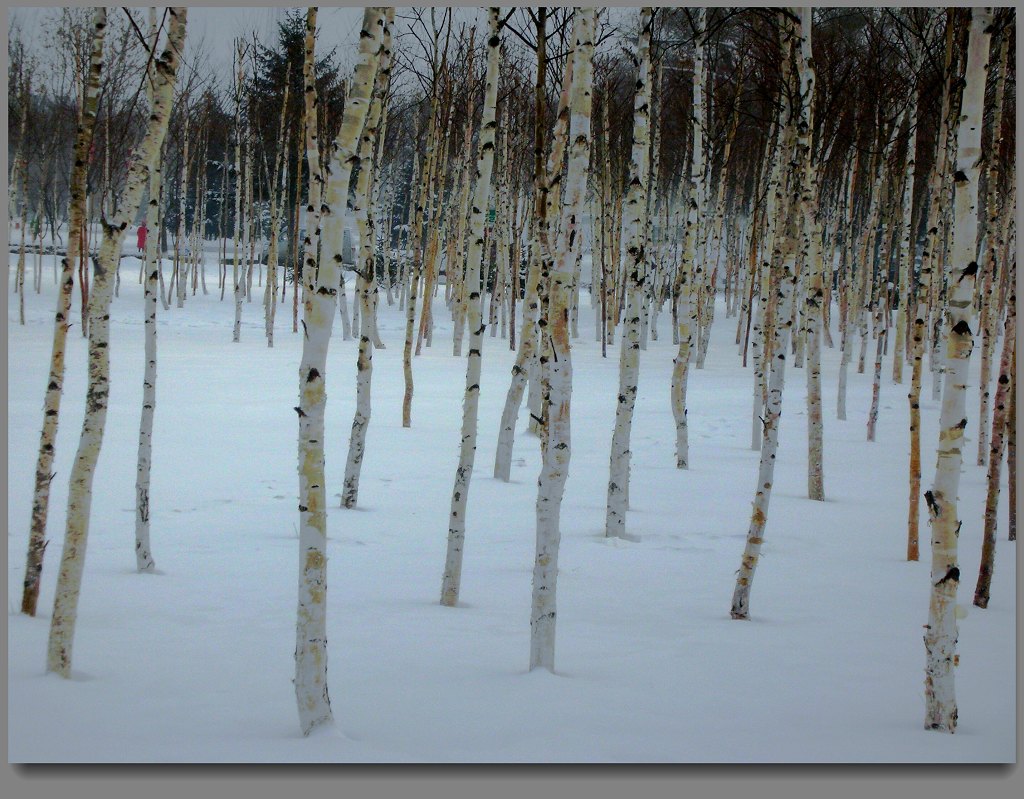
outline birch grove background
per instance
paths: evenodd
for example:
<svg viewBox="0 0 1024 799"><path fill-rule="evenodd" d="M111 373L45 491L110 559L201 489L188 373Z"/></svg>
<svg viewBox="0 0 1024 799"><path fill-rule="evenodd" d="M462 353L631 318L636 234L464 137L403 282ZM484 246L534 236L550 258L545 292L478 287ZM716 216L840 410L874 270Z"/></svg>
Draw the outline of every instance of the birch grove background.
<svg viewBox="0 0 1024 799"><path fill-rule="evenodd" d="M1012 762L1015 757L1016 23L1014 8L463 8L267 9L219 30L185 7L18 9L8 17L8 548L10 751L12 761L681 762Z"/></svg>

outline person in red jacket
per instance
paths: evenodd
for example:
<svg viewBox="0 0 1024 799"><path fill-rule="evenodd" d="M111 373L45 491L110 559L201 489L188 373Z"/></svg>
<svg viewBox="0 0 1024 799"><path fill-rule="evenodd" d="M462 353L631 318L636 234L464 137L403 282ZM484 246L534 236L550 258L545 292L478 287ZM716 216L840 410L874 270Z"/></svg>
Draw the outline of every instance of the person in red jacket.
<svg viewBox="0 0 1024 799"><path fill-rule="evenodd" d="M137 238L137 243L139 254L144 254L146 245L148 231L145 223L143 222L138 229Z"/></svg>

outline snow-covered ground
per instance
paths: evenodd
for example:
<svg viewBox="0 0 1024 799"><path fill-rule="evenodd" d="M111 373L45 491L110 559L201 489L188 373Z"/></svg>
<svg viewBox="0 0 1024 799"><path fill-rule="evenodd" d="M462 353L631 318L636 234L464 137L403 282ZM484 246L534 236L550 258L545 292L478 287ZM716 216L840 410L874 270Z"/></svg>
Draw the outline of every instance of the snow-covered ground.
<svg viewBox="0 0 1024 799"><path fill-rule="evenodd" d="M706 369L690 373L690 470L676 470L669 388L673 354L668 313L659 320L661 338L644 351L634 425L629 542L603 538L608 458L617 387L618 347L602 360L586 295L574 350L573 453L563 509L555 674L527 671L538 444L520 425L510 484L491 478L497 428L513 359L506 340L485 337L478 451L470 495L461 606L438 605L451 490L458 453L465 361L451 356L451 324L438 298L433 346L414 361L413 427L401 428L403 312L381 301L381 335L388 348L374 353L373 406L358 509L329 511L329 675L336 727L306 740L299 734L292 683L297 570L296 415L300 339L291 332L291 298L278 310L275 349L265 347L260 290L244 308L241 344L231 344L233 303L220 301L212 266L209 296L190 296L183 310L158 311L159 365L152 487L152 540L158 575L134 573L134 483L143 368L142 296L136 260L126 257L112 313L110 413L93 493L92 520L71 681L45 674L45 653L72 461L84 411L85 355L75 296L39 617L18 613L55 299L50 257L44 257L43 295L33 293L30 259L25 327L17 325L17 296L8 301L8 639L9 759L14 762L355 761L1013 762L1015 755L1016 546L1006 542L1003 490L992 602L984 612L970 605L980 552L985 472L968 457L961 488L961 603L958 731L955 736L925 731L923 689L930 558L925 524L920 563L905 562L908 431L907 385L894 386L885 363L877 443L864 441L872 378L851 368L848 422L834 419L839 349L823 350L826 503L806 500L805 372L790 368L785 395L781 443L762 559L752 591L752 621L732 621L728 613L755 486L758 454L749 448L752 373L742 368L733 342L735 323L719 304ZM342 340L338 321L329 357L327 477L338 501L354 404L356 342ZM923 413L924 488L933 476L938 410L927 373ZM976 441L976 381L969 398L969 440Z"/></svg>

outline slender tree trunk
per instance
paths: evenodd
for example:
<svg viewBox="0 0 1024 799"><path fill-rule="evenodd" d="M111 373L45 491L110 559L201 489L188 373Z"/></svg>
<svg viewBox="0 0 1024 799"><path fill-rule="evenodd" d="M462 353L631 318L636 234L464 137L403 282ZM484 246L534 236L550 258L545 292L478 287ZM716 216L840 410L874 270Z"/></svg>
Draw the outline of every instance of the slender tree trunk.
<svg viewBox="0 0 1024 799"><path fill-rule="evenodd" d="M23 613L34 616L36 612L44 554L48 543L45 537L53 466L65 367L66 347L73 284L74 268L78 255L79 238L70 235L62 263L53 333L50 367L45 397L42 432L36 467L29 541L21 609ZM89 74L83 99L83 112L77 130L72 171L70 179L69 230L77 230L84 215L85 185L88 164L87 159L94 133L103 64L103 45L107 24L106 8L96 7L92 19L92 39Z"/></svg>
<svg viewBox="0 0 1024 799"><path fill-rule="evenodd" d="M732 619L748 619L752 584L762 547L774 477L785 374L786 359L792 325L792 311L797 278L796 261L797 211L792 200L787 200L779 210L781 227L778 253L773 255L780 273L778 282L779 304L777 319L775 323L767 401L765 407L758 479L746 543L733 595L731 613ZM786 17L782 21L782 107L780 119L787 119L782 139L782 161L793 161L787 183L792 184L799 180L801 166L810 155L806 147L800 147L795 159L786 158L796 147L795 115L790 113L786 98L790 81L790 57L798 34L794 24ZM799 114L801 121L806 120L807 107L802 107ZM801 97L804 103L809 103L810 97ZM803 17L809 25L808 14Z"/></svg>
<svg viewBox="0 0 1024 799"><path fill-rule="evenodd" d="M819 213L817 166L812 143L816 81L812 55L812 9L806 6L802 11L801 49L797 61L801 95L801 117L798 124L799 146L807 155L804 163L800 204L801 218L801 257L806 273L806 286L804 307L805 326L808 444L808 496L811 500L824 501L823 454L823 429L820 367L820 353L824 298L822 248L822 225Z"/></svg>
<svg viewBox="0 0 1024 799"><path fill-rule="evenodd" d="M136 216L141 198L166 133L179 56L184 49L187 9L183 7L168 8L170 20L166 47L154 66L153 91L154 102L145 136L137 149L123 194L117 205L121 212L105 229L99 255L95 262L96 278L90 303L89 378L85 417L75 462L71 472L65 538L48 643L47 668L65 678L70 676L72 648L88 533L93 477L104 433L109 389L109 308L113 286L113 272L119 261L122 243L129 224Z"/></svg>
<svg viewBox="0 0 1024 799"><path fill-rule="evenodd" d="M554 670L557 570L560 535L560 511L571 455L570 408L572 386L571 348L568 321L575 259L582 246L582 224L590 156L590 129L592 81L592 58L596 10L592 8L576 8L575 15L569 140L571 144L567 168L565 197L556 244L553 269L544 282L549 286L547 307L542 322L543 336L540 363L547 422L547 439L542 451L543 464L539 479L536 506L537 537L532 590L530 667Z"/></svg>
<svg viewBox="0 0 1024 799"><path fill-rule="evenodd" d="M1011 373L1015 377L1011 377L1009 405L1007 412L1007 464L1008 486L1008 541L1016 541L1016 446L1015 442L1016 422L1016 387L1017 383L1016 358L1016 351L1014 350Z"/></svg>
<svg viewBox="0 0 1024 799"><path fill-rule="evenodd" d="M624 537L630 465L630 433L637 391L639 367L639 330L642 298L647 277L646 244L644 240L647 182L650 93L650 45L653 8L645 7L641 10L639 39L636 58L638 73L635 96L632 159L626 200L628 212L625 222L627 233L627 305L620 353L619 388L610 460L610 473L607 496L605 533L607 537Z"/></svg>
<svg viewBox="0 0 1024 799"><path fill-rule="evenodd" d="M411 427L411 406L414 389L412 366L413 341L415 330L415 309L418 289L423 270L425 242L423 233L427 222L426 218L430 188L433 176L436 156L435 140L438 127L438 100L436 92L431 103L431 110L427 125L426 142L427 151L422 169L418 190L418 198L412 228L411 242L413 250L413 260L411 265L409 290L406 297L406 335L403 353L403 364L405 387L403 402L403 427Z"/></svg>
<svg viewBox="0 0 1024 799"><path fill-rule="evenodd" d="M174 271L177 281L177 308L183 308L187 289L187 270L185 264L185 255L183 251L183 244L185 239L188 162L189 152L189 116L187 106L183 107L183 145L179 197L179 210L174 253L175 262ZM187 104L187 96L183 101Z"/></svg>
<svg viewBox="0 0 1024 799"><path fill-rule="evenodd" d="M955 732L957 721L954 675L956 661L957 626L955 607L959 578L957 535L959 531L957 508L966 419L966 398L967 370L973 342L971 298L974 292L977 270L976 240L978 224L977 198L980 167L982 116L990 35L991 9L975 8L972 14L960 123L957 134L957 154L954 209L955 216L952 260L958 273L949 286L950 327L946 340L946 369L941 409L936 473L932 490L926 494L930 515L932 539L931 594L926 635L925 728Z"/></svg>
<svg viewBox="0 0 1024 799"><path fill-rule="evenodd" d="M29 174L28 166L26 134L30 108L31 86L31 77L25 80L23 91L23 103L20 127L20 143L14 179L20 182L21 192L20 243L16 270L15 289L19 295L19 324L25 326L24 289L26 266L26 232L28 217L29 196L28 187Z"/></svg>
<svg viewBox="0 0 1024 799"><path fill-rule="evenodd" d="M934 271L938 262L937 251L940 245L938 238L939 218L942 204L940 195L947 166L948 111L950 102L949 77L944 79L940 131L937 139L935 160L929 185L929 208L928 229L922 254L919 283L917 290L917 309L913 320L911 353L912 365L911 389L908 395L910 410L910 459L907 561L917 561L919 557L921 486L920 411L921 383L924 349L928 331L929 302L933 291ZM955 26L951 14L947 14L946 31L946 46L943 74L948 76L951 69Z"/></svg>
<svg viewBox="0 0 1024 799"><path fill-rule="evenodd" d="M152 554L150 539L150 522L151 514L150 489L152 458L152 441L156 400L157 360L157 335L156 324L158 284L157 237L148 234L144 256L145 275L143 313L145 340L143 394L137 459L135 533L136 568L139 573L153 573L156 567ZM149 199L146 212L146 230L155 230L158 226L159 196L162 183L162 156L157 156L149 180ZM150 49L155 53L157 38L157 29L154 25L151 31ZM147 98L151 107L153 103L151 83L147 83Z"/></svg>
<svg viewBox="0 0 1024 799"><path fill-rule="evenodd" d="M371 197L377 197L377 192L370 191L374 184L373 152L386 114L385 106L391 71L391 27L394 17L394 7L387 7L382 46L373 98L361 138L357 162L359 169L354 198L355 216L359 231L360 245L359 261L361 268L357 270L357 292L362 311L357 362L357 387L356 408L352 426L341 499L341 507L354 508L357 502L362 461L365 450L366 432L371 418L371 395L373 339L376 335L376 309L373 297L376 290L375 267L375 208L371 206Z"/></svg>
<svg viewBox="0 0 1024 799"><path fill-rule="evenodd" d="M984 288L979 299L979 319L982 342L980 381L980 397L977 466L984 466L989 447L988 436L992 353L995 345L997 318L998 305L993 303L993 286L999 266L998 253L1002 245L998 188L1000 168L1005 166L1001 156L1003 138L1002 133L1002 114L1009 46L1009 36L1004 31L995 81L994 118L990 152L987 158L987 185L988 191L983 230L987 244L982 271Z"/></svg>
<svg viewBox="0 0 1024 799"><path fill-rule="evenodd" d="M470 239L467 253L466 290L469 339L459 464L456 471L451 503L446 558L440 600L443 606L456 606L459 597L468 496L475 458L484 324L482 319L481 276L486 260L484 246L484 218L490 203L496 131L495 111L497 103L500 47L500 8L489 8L489 37L487 43L487 68L474 193L470 221Z"/></svg>
<svg viewBox="0 0 1024 799"><path fill-rule="evenodd" d="M554 179L554 163L560 169L565 138L565 107L568 97L568 86L564 81L555 128L551 141L551 152L545 168L544 151L546 93L544 89L544 77L547 67L546 42L544 31L547 9L541 7L537 19L538 49L537 82L535 86L534 197L528 272L523 305L523 317L518 350L500 422L495 458L494 477L506 482L510 479L511 463L517 419L523 396L529 381L531 388L527 403L532 424L538 422L542 413L533 400L533 387L536 383L536 361L538 342L538 322L540 315L539 285L542 266L540 250L541 237L547 216L550 181Z"/></svg>
<svg viewBox="0 0 1024 799"><path fill-rule="evenodd" d="M911 50L911 73L913 77L908 106L906 112L908 140L904 171L904 190L902 200L902 213L899 258L898 284L898 309L895 334L892 377L894 383L902 383L903 363L906 344L907 311L910 298L909 284L915 250L913 244L916 239L913 228L913 203L916 174L916 142L918 127L918 97L916 87L916 77L920 70L920 44L914 38Z"/></svg>
<svg viewBox="0 0 1024 799"><path fill-rule="evenodd" d="M700 214L703 210L704 186L704 156L703 133L705 122L703 112L703 87L705 80L705 10L701 8L696 10L693 80L693 144L690 173L691 195L688 202L683 259L678 269L674 294L678 299L677 322L678 351L674 363L670 393L671 405L676 428L676 466L680 469L687 469L689 465L686 396L690 357L694 334L699 332L692 329L691 321L694 286L697 273L696 260L705 256L699 251L698 232Z"/></svg>
<svg viewBox="0 0 1024 799"><path fill-rule="evenodd" d="M233 270L234 324L232 341L237 344L240 340L240 331L245 272L240 268L239 257L239 241L241 233L242 198L244 194L242 152L242 103L244 76L243 53L241 41L237 45L237 67L234 128L235 146L234 164L236 169L233 250ZM244 241L241 249L244 254Z"/></svg>
<svg viewBox="0 0 1024 799"><path fill-rule="evenodd" d="M270 186L270 231L267 255L267 294L265 302L265 326L268 348L272 348L274 344L274 326L278 293L277 270L279 243L279 231L281 220L281 208L283 196L287 191L287 164L285 128L289 94L290 62L286 70L285 88L279 121L277 151ZM285 171L283 186L279 184L283 165Z"/></svg>
<svg viewBox="0 0 1024 799"><path fill-rule="evenodd" d="M325 453L324 448L327 355L336 307L340 272L341 228L353 158L366 116L379 56L384 22L384 8L370 6L365 10L351 92L346 103L325 193L320 197L324 179L319 158L314 63L316 7L307 12L304 71L306 118L306 144L310 170L310 200L308 204L303 277L304 287L303 344L299 378L299 431L298 442L300 527L299 532L300 567L299 572L294 682L301 728L304 735L333 721L327 685L326 593L327 589ZM323 224L324 252L318 268L316 256L321 220Z"/></svg>
<svg viewBox="0 0 1024 799"><path fill-rule="evenodd" d="M1000 490L1000 470L1006 442L1007 407L1009 403L1009 389L1016 376L1012 369L1015 356L1016 329L1015 324L1015 289L1011 289L1004 327L1004 339L995 399L987 474L987 488L984 518L983 543L979 573L973 604L981 608L987 608L990 597L990 588L994 565L998 502ZM1010 282L1014 287L1016 275L1015 263L1010 263Z"/></svg>

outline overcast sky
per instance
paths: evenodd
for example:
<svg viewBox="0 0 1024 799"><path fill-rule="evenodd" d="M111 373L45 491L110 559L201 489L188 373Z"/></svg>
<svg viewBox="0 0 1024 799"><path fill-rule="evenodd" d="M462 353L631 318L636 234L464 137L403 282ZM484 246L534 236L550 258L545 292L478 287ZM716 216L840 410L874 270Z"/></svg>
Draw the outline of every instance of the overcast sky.
<svg viewBox="0 0 1024 799"><path fill-rule="evenodd" d="M186 61L191 60L199 50L208 58L211 72L220 77L222 87L230 81L233 40L238 37L250 38L254 31L265 44L276 40L276 23L284 17L287 8L269 7L190 6L186 44ZM337 62L346 71L351 68L356 51L363 7L319 7L317 52L325 52L336 47ZM8 11L9 25L19 25L28 42L42 44L46 30L59 12L56 7L10 7ZM486 26L486 10L482 7L455 7L455 21ZM625 23L626 17L638 13L636 8L612 8L612 17L617 25ZM396 11L397 19L396 29L399 33L406 27L400 18L410 12L408 8L399 7ZM124 13L117 9L111 9L111 13ZM35 52L45 54L38 47Z"/></svg>
<svg viewBox="0 0 1024 799"><path fill-rule="evenodd" d="M266 7L190 6L186 44L186 61L200 49L207 55L216 74L226 76L231 74L232 42L236 37L251 37L254 31L263 42L272 42L276 37L276 26L288 9L281 7ZM343 67L351 67L358 43L358 35L364 7L321 7L318 12L318 53L337 47L337 62ZM44 33L60 9L41 7L11 7L9 11L9 24L19 25L29 42L42 42ZM486 26L486 10L481 7L456 7L455 12L457 22ZM401 17L409 12L409 8L398 7L396 11L398 33L405 29ZM111 8L111 12L124 13Z"/></svg>

